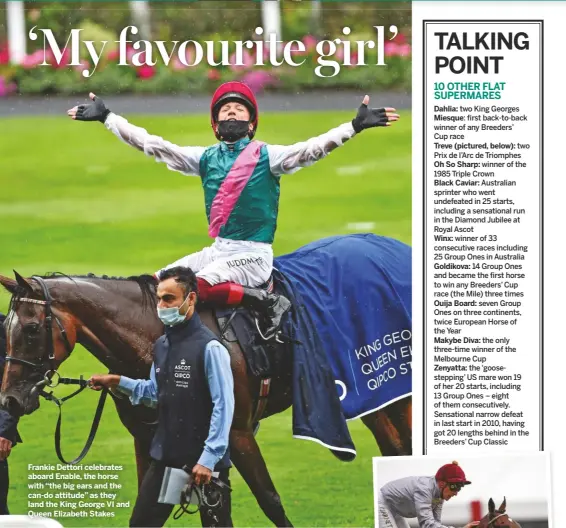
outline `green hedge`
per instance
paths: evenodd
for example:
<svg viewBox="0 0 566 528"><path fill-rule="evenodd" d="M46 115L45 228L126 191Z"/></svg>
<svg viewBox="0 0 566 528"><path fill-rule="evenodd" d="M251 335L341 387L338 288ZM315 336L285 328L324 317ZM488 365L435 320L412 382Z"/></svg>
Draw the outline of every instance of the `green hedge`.
<svg viewBox="0 0 566 528"><path fill-rule="evenodd" d="M342 66L339 74L331 78L321 78L314 74L315 62L295 68L286 65L275 68L253 68L234 71L229 68L211 68L206 64L177 71L162 65L151 68L140 69L128 66L118 66L114 64L99 65L94 74L88 78L83 77L77 69L70 67L54 68L50 66L38 66L28 69L20 67L8 69L12 74L4 73L4 78L16 84L18 93L25 95L56 94L83 94L89 91L104 93L161 93L166 94L189 93L208 93L222 82L230 80L241 80L249 84L255 91L260 92L264 90L290 92L325 89L390 90L410 91L411 83L411 64L410 57L390 57L387 66L370 66L350 67Z"/></svg>

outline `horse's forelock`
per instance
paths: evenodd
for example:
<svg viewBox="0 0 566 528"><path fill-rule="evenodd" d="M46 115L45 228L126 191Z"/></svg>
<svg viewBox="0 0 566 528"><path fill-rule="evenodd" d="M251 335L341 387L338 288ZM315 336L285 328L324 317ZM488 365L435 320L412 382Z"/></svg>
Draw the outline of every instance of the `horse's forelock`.
<svg viewBox="0 0 566 528"><path fill-rule="evenodd" d="M12 298L15 299L22 297L26 297L29 293L27 289L19 285L17 285L14 290L13 295L12 293Z"/></svg>

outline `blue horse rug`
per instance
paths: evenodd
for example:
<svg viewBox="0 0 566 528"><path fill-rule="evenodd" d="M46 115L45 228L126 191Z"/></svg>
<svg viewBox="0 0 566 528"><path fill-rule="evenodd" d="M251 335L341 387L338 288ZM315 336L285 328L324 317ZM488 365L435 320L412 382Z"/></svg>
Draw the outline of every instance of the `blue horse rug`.
<svg viewBox="0 0 566 528"><path fill-rule="evenodd" d="M411 247L396 240L371 234L355 234L327 238L307 245L294 252L274 259L274 274L278 291L292 300L295 309L284 323L283 332L295 339L293 370L293 433L295 437L313 440L327 447L341 460L352 460L357 455L345 421L366 415L411 394L412 274Z"/></svg>

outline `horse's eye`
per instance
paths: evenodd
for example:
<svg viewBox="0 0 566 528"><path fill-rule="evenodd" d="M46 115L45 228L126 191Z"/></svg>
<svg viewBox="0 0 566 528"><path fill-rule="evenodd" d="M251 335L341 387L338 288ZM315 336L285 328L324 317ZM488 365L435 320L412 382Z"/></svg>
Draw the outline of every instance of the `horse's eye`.
<svg viewBox="0 0 566 528"><path fill-rule="evenodd" d="M34 335L38 334L40 327L41 326L37 323L29 323L31 324L26 324L23 328L24 333L28 335Z"/></svg>

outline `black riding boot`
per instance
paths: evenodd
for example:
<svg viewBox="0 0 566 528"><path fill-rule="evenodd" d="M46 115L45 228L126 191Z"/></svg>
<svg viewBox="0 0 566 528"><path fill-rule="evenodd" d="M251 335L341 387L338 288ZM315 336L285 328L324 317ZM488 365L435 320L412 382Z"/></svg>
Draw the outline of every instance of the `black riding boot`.
<svg viewBox="0 0 566 528"><path fill-rule="evenodd" d="M264 339L269 339L276 333L280 326L282 318L291 308L291 303L286 297L279 295L271 294L263 290L254 288L244 287L244 294L241 303L244 306L264 315L267 321L267 327L262 330Z"/></svg>

